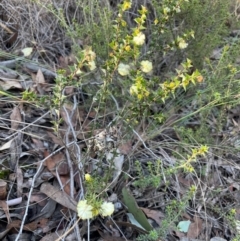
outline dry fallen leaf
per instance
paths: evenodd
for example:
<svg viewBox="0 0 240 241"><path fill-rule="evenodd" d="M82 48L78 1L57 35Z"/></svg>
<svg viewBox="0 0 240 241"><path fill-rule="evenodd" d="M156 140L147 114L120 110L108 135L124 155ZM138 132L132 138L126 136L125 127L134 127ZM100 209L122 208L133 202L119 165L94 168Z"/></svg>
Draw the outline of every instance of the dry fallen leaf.
<svg viewBox="0 0 240 241"><path fill-rule="evenodd" d="M13 142L13 139L9 141L4 144L0 147L0 151L8 149L11 147L11 143Z"/></svg>
<svg viewBox="0 0 240 241"><path fill-rule="evenodd" d="M60 176L61 183L64 188L64 190L69 196L71 192L71 191L69 179L69 176ZM76 194L76 191L74 187L73 194Z"/></svg>
<svg viewBox="0 0 240 241"><path fill-rule="evenodd" d="M0 206L3 210L4 211L8 221L8 225L11 221L11 217L10 219L8 204L7 205L6 201L4 201L0 200Z"/></svg>
<svg viewBox="0 0 240 241"><path fill-rule="evenodd" d="M64 192L60 190L60 188L55 187L48 183L43 183L41 186L40 191L45 194L49 197L54 200L58 203L76 212L77 212L77 202Z"/></svg>
<svg viewBox="0 0 240 241"><path fill-rule="evenodd" d="M37 84L42 84L46 83L44 76L41 70L42 69L38 69L36 77L36 80Z"/></svg>
<svg viewBox="0 0 240 241"><path fill-rule="evenodd" d="M187 237L191 239L197 238L202 230L202 220L198 217L195 214L194 218L194 222L191 223L188 230Z"/></svg>
<svg viewBox="0 0 240 241"><path fill-rule="evenodd" d="M44 207L42 209L40 214L39 212L39 214L36 218L40 216L46 219L50 218L53 214L55 212L56 206L57 205L56 201L50 198L49 197L48 201Z"/></svg>
<svg viewBox="0 0 240 241"><path fill-rule="evenodd" d="M30 197L30 203L31 203L35 202L39 204L38 205L43 207L44 206L46 205L47 201L47 196L44 194L40 192L35 192L37 193L32 193L32 195ZM28 197L28 194L27 195Z"/></svg>
<svg viewBox="0 0 240 241"><path fill-rule="evenodd" d="M65 231L66 230L60 230L59 232L59 230L56 232L48 234L41 239L40 241L50 241L57 240L61 234L62 235Z"/></svg>
<svg viewBox="0 0 240 241"><path fill-rule="evenodd" d="M155 210L153 210L145 208L141 208L147 217L153 219L160 227L161 225L162 219L164 218L164 214L162 212Z"/></svg>
<svg viewBox="0 0 240 241"><path fill-rule="evenodd" d="M9 165L12 170L15 170L16 165L17 165L22 152L22 133L20 132L18 132L16 137L15 137L11 143L10 148L10 152L11 158L9 160Z"/></svg>
<svg viewBox="0 0 240 241"><path fill-rule="evenodd" d="M50 138L51 138L52 142L61 146L65 145L64 144L62 138L60 138L56 136L51 132L48 131L47 133Z"/></svg>
<svg viewBox="0 0 240 241"><path fill-rule="evenodd" d="M35 88L39 94L44 95L47 90L48 87L45 81L44 75L43 74L41 70L42 69L38 69L37 73L35 77L35 81L36 83L34 87L35 87Z"/></svg>
<svg viewBox="0 0 240 241"><path fill-rule="evenodd" d="M115 237L111 235L104 233L99 230L98 231L101 236L103 240L104 241L125 241L126 239L119 237Z"/></svg>
<svg viewBox="0 0 240 241"><path fill-rule="evenodd" d="M60 176L61 184L64 188L64 191L68 194L72 193L71 192L70 190L69 173L69 168L67 163L65 159L65 155L63 153L59 152L53 156L46 159L45 164L50 172L55 176ZM49 154L47 150L44 151L44 155L45 157L49 156ZM73 190L74 195L75 194L75 190Z"/></svg>
<svg viewBox="0 0 240 241"><path fill-rule="evenodd" d="M121 154L126 155L130 154L132 150L132 142L130 141L126 142L125 142L119 145L118 147Z"/></svg>
<svg viewBox="0 0 240 241"><path fill-rule="evenodd" d="M14 88L18 89L22 89L22 86L19 81L15 80L7 80L9 81L4 82L6 81L0 81L0 85L2 89L6 91L7 90Z"/></svg>
<svg viewBox="0 0 240 241"><path fill-rule="evenodd" d="M60 170L60 164L64 162L65 158L64 154L60 152L50 157L47 156L49 156L49 152L46 150L44 151L44 155L45 159L47 157L49 158L46 159L45 164L47 167L49 171L54 172L56 171L56 167L57 167L59 175L65 175L69 173L69 170L67 169L64 170L64 168ZM63 173L60 172L63 171Z"/></svg>
<svg viewBox="0 0 240 241"><path fill-rule="evenodd" d="M21 113L19 107L15 106L12 111L11 116L10 114L11 124L11 129L13 130L17 130L17 129L19 125L22 120Z"/></svg>

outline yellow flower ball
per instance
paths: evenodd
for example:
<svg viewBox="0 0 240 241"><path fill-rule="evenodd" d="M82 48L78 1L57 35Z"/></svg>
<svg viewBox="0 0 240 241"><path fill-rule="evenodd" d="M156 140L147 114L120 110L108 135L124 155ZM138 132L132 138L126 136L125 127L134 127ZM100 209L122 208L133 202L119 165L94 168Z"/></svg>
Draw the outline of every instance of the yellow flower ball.
<svg viewBox="0 0 240 241"><path fill-rule="evenodd" d="M91 47L88 47L84 50L83 51L84 55L87 61L89 62L95 60L96 56L95 52L92 51Z"/></svg>
<svg viewBox="0 0 240 241"><path fill-rule="evenodd" d="M89 181L93 180L92 179L91 175L87 173L86 175L85 173L85 180L89 182Z"/></svg>
<svg viewBox="0 0 240 241"><path fill-rule="evenodd" d="M89 61L88 64L88 66L91 71L95 69L96 67L95 61Z"/></svg>
<svg viewBox="0 0 240 241"><path fill-rule="evenodd" d="M92 206L87 204L87 200L82 200L78 202L77 209L78 215L81 219L85 220L86 219L91 219L93 217L93 213L92 211L93 207Z"/></svg>
<svg viewBox="0 0 240 241"><path fill-rule="evenodd" d="M143 45L145 42L145 34L144 34L141 32L140 32L135 36L133 38L133 42L137 45Z"/></svg>
<svg viewBox="0 0 240 241"><path fill-rule="evenodd" d="M100 211L100 215L104 216L103 217L107 216L111 216L112 215L114 211L114 207L113 203L109 202L104 202L101 206Z"/></svg>
<svg viewBox="0 0 240 241"><path fill-rule="evenodd" d="M130 94L133 95L138 94L138 89L136 85L132 85L130 88Z"/></svg>
<svg viewBox="0 0 240 241"><path fill-rule="evenodd" d="M124 1L123 5L122 6L122 10L125 11L131 8L131 1Z"/></svg>
<svg viewBox="0 0 240 241"><path fill-rule="evenodd" d="M145 61L141 61L141 64L140 62L142 72L147 73L151 72L153 68L152 62L151 62L147 60Z"/></svg>
<svg viewBox="0 0 240 241"><path fill-rule="evenodd" d="M118 67L118 73L122 76L124 76L129 75L131 67L130 69L130 65L125 64L121 63L120 63Z"/></svg>
<svg viewBox="0 0 240 241"><path fill-rule="evenodd" d="M181 38L178 44L178 45L180 49L184 49L187 48L188 44L185 40Z"/></svg>

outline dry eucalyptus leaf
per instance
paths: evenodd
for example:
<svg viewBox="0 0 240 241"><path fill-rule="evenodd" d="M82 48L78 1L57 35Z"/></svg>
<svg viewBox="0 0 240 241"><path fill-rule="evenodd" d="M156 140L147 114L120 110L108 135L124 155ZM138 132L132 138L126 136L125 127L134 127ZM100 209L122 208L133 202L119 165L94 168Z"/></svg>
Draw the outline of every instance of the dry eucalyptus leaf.
<svg viewBox="0 0 240 241"><path fill-rule="evenodd" d="M8 224L11 223L11 218L10 217L8 205L6 201L0 200L0 208L2 208L5 213L6 216L8 221Z"/></svg>
<svg viewBox="0 0 240 241"><path fill-rule="evenodd" d="M194 217L194 222L191 223L188 230L187 237L190 238L197 238L202 230L202 221L199 217L195 216Z"/></svg>
<svg viewBox="0 0 240 241"><path fill-rule="evenodd" d="M13 130L17 130L17 129L19 125L22 120L21 113L19 107L15 106L13 109L13 110L10 116L11 122L11 129Z"/></svg>
<svg viewBox="0 0 240 241"><path fill-rule="evenodd" d="M43 74L41 70L42 69L38 69L36 77L36 80L37 84L44 84L46 82Z"/></svg>
<svg viewBox="0 0 240 241"><path fill-rule="evenodd" d="M40 241L50 241L57 240L59 237L60 236L65 232L65 230L61 230L60 232L58 229L57 233L55 232L45 235Z"/></svg>
<svg viewBox="0 0 240 241"><path fill-rule="evenodd" d="M153 219L160 227L161 225L162 220L165 216L161 211L148 209L146 208L142 208L140 209L144 212L147 217Z"/></svg>
<svg viewBox="0 0 240 241"><path fill-rule="evenodd" d="M43 183L41 186L40 191L45 194L49 197L54 200L58 203L76 212L77 212L77 202L64 192L60 190L60 188L55 187L48 183Z"/></svg>
<svg viewBox="0 0 240 241"><path fill-rule="evenodd" d="M6 91L7 90L14 88L18 89L22 89L22 86L19 81L15 80L9 80L5 81L0 81L0 85L2 89Z"/></svg>
<svg viewBox="0 0 240 241"><path fill-rule="evenodd" d="M132 150L132 142L130 141L126 142L125 142L121 144L120 144L118 148L119 148L121 154L126 155L130 154Z"/></svg>

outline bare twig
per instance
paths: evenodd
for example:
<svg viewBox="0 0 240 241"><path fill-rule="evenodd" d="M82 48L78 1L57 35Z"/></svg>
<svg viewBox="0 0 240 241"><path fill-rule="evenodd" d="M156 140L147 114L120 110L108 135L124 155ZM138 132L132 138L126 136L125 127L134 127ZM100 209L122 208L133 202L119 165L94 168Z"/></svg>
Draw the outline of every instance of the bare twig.
<svg viewBox="0 0 240 241"><path fill-rule="evenodd" d="M66 147L65 146L61 147L49 155L39 162L39 166L37 171L32 180L31 188L30 189L27 202L26 207L22 221L18 234L15 240L16 241L18 241L19 240L22 233L26 218L27 218L29 206L30 206L30 201L32 193L34 188L34 184L36 180L42 169L44 162L49 158L53 156L60 151ZM72 145L73 143L74 142L70 143L69 142L68 146Z"/></svg>
<svg viewBox="0 0 240 241"><path fill-rule="evenodd" d="M4 24L0 22L0 27L7 31L9 34L13 34L15 33Z"/></svg>

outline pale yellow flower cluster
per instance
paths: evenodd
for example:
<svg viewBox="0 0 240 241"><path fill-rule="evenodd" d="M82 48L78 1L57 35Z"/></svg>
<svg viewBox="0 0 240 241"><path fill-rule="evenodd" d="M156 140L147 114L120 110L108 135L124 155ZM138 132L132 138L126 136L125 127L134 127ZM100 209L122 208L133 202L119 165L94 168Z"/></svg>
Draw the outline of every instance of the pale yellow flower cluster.
<svg viewBox="0 0 240 241"><path fill-rule="evenodd" d="M135 36L133 38L133 42L137 45L143 45L145 42L145 34L144 34L141 32L140 32Z"/></svg>
<svg viewBox="0 0 240 241"><path fill-rule="evenodd" d="M87 61L87 64L89 68L91 71L95 69L96 67L95 60L96 56L95 52L92 51L91 47L88 47L84 50L83 51L85 60Z"/></svg>
<svg viewBox="0 0 240 241"><path fill-rule="evenodd" d="M188 44L183 38L178 37L177 39L178 43L178 47L181 49L183 49L187 48Z"/></svg>
<svg viewBox="0 0 240 241"><path fill-rule="evenodd" d="M172 10L168 7L164 7L166 8L163 8L163 13L166 15Z"/></svg>
<svg viewBox="0 0 240 241"><path fill-rule="evenodd" d="M177 12L175 13L180 13L181 11L180 7L178 6L177 6L173 9Z"/></svg>
<svg viewBox="0 0 240 241"><path fill-rule="evenodd" d="M110 202L105 202L101 205L100 214L100 215L104 217L107 216L111 216L113 214L114 210L114 205Z"/></svg>
<svg viewBox="0 0 240 241"><path fill-rule="evenodd" d="M88 200L82 200L78 202L77 208L78 216L82 219L84 220L93 218L95 216L93 210L94 209L93 206L88 204L87 201ZM103 202L99 210L95 211L95 213L99 214L104 217L113 215L114 209L114 205L110 202Z"/></svg>
<svg viewBox="0 0 240 241"><path fill-rule="evenodd" d="M90 61L89 63L88 61L88 66L91 71L95 69L96 67L95 61Z"/></svg>
<svg viewBox="0 0 240 241"><path fill-rule="evenodd" d="M87 204L87 200L81 200L83 201L79 201L77 207L78 216L82 219L84 220L87 219L91 219L93 216L92 210L93 208L92 206Z"/></svg>
<svg viewBox="0 0 240 241"><path fill-rule="evenodd" d="M125 11L131 8L131 3L132 5L131 1L124 1L123 5L122 6L122 10Z"/></svg>
<svg viewBox="0 0 240 241"><path fill-rule="evenodd" d="M124 76L129 75L130 71L131 70L130 65L125 64L121 63L120 63L118 67L118 73L122 76Z"/></svg>
<svg viewBox="0 0 240 241"><path fill-rule="evenodd" d="M130 94L133 95L138 94L138 89L136 85L132 85L130 88Z"/></svg>
<svg viewBox="0 0 240 241"><path fill-rule="evenodd" d="M87 61L90 62L95 60L96 56L95 52L92 51L91 47L87 47L87 48L83 50L84 56Z"/></svg>
<svg viewBox="0 0 240 241"><path fill-rule="evenodd" d="M153 67L152 62L151 62L147 60L143 61L141 61L141 64L140 62L142 72L146 73L150 73L152 71Z"/></svg>
<svg viewBox="0 0 240 241"><path fill-rule="evenodd" d="M134 67L135 66L131 65L120 63L118 67L118 73L122 76L126 76L130 74L131 68L131 67L134 68ZM152 62L151 62L147 60L143 61L141 61L140 64L140 68L142 72L146 73L150 73L152 71L153 67Z"/></svg>
<svg viewBox="0 0 240 241"><path fill-rule="evenodd" d="M87 173L86 175L85 173L85 180L89 182L93 179L92 178L91 175Z"/></svg>

